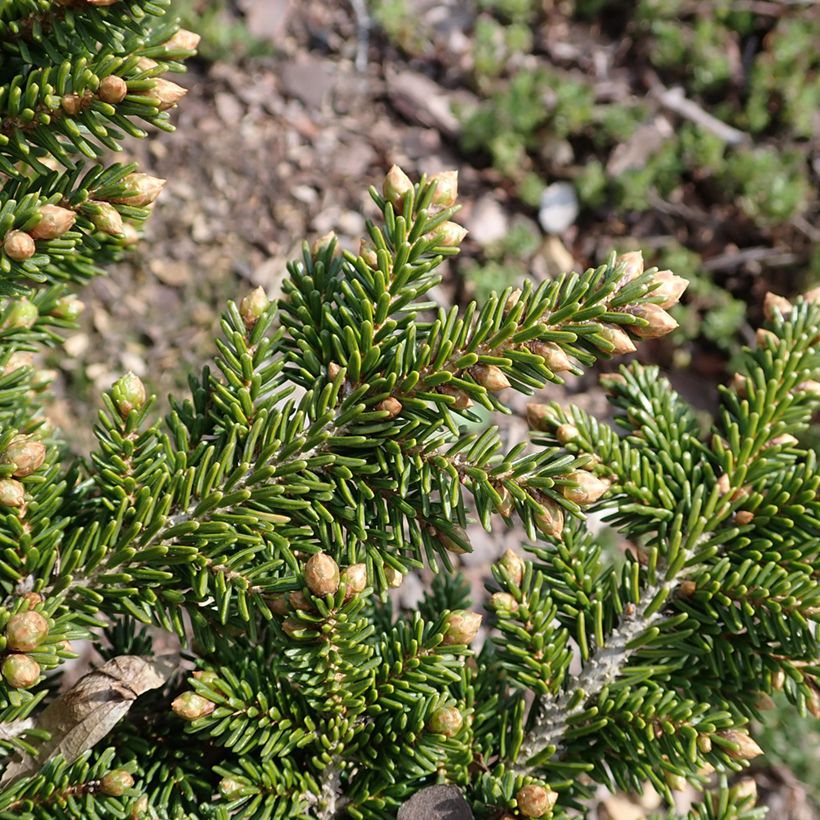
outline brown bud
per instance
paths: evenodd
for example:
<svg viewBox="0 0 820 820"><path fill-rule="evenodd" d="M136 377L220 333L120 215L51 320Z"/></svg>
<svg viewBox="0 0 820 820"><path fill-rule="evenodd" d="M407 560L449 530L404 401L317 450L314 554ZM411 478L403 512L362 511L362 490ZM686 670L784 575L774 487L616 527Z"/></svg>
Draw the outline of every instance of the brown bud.
<svg viewBox="0 0 820 820"><path fill-rule="evenodd" d="M621 284L625 284L640 276L644 271L644 265L643 256L641 251L632 251L618 256L615 261L615 269L621 276Z"/></svg>
<svg viewBox="0 0 820 820"><path fill-rule="evenodd" d="M251 329L266 311L270 305L270 301L264 289L260 286L251 291L240 300L239 307L239 312L244 324L247 329Z"/></svg>
<svg viewBox="0 0 820 820"><path fill-rule="evenodd" d="M137 243L141 237L141 235L135 226L128 222L124 222L122 232L120 238L121 244L125 247L130 247Z"/></svg>
<svg viewBox="0 0 820 820"><path fill-rule="evenodd" d="M762 754L763 750L759 746L746 731L732 730L726 730L718 733L720 737L738 746L737 750L727 750L727 752L732 758L740 760L750 760Z"/></svg>
<svg viewBox="0 0 820 820"><path fill-rule="evenodd" d="M91 221L97 229L111 236L120 236L123 232L124 223L121 215L114 205L107 202L94 202L95 212L90 214Z"/></svg>
<svg viewBox="0 0 820 820"><path fill-rule="evenodd" d="M680 595L683 597L690 597L697 591L697 586L695 582L690 579L686 579L680 583Z"/></svg>
<svg viewBox="0 0 820 820"><path fill-rule="evenodd" d="M17 230L11 230L6 233L3 245L5 254L11 259L15 261L22 262L27 260L34 256L36 249L34 240L28 233Z"/></svg>
<svg viewBox="0 0 820 820"><path fill-rule="evenodd" d="M328 376L331 381L335 381L335 380L341 371L341 367L338 363L334 362L330 362L328 365Z"/></svg>
<svg viewBox="0 0 820 820"><path fill-rule="evenodd" d="M494 365L486 365L478 364L470 369L470 373L477 383L484 387L490 392L495 393L500 392L510 387L510 383L506 376L500 368Z"/></svg>
<svg viewBox="0 0 820 820"><path fill-rule="evenodd" d="M59 237L66 233L74 224L76 217L74 211L56 205L46 204L39 209L40 219L36 226L29 231L30 237L35 240L51 240Z"/></svg>
<svg viewBox="0 0 820 820"><path fill-rule="evenodd" d="M334 231L328 231L328 232L314 239L311 245L311 256L316 257L326 248L332 246L334 250L334 255L338 245L338 237Z"/></svg>
<svg viewBox="0 0 820 820"><path fill-rule="evenodd" d="M746 377L736 372L732 377L730 384L731 389L739 396L742 397L746 396L747 390L747 381Z"/></svg>
<svg viewBox="0 0 820 820"><path fill-rule="evenodd" d="M457 708L450 706L436 709L431 715L427 724L429 731L442 734L446 737L454 737L460 730L464 724L463 716Z"/></svg>
<svg viewBox="0 0 820 820"><path fill-rule="evenodd" d="M153 88L142 92L142 95L158 101L158 107L160 111L168 110L173 107L188 93L187 89L171 81L161 78L155 78Z"/></svg>
<svg viewBox="0 0 820 820"><path fill-rule="evenodd" d="M644 326L633 325L630 330L640 338L651 339L663 337L678 327L677 321L658 305L650 303L640 304L630 309L633 314L645 320L648 324Z"/></svg>
<svg viewBox="0 0 820 820"><path fill-rule="evenodd" d="M574 424L560 424L556 430L556 437L559 442L563 444L566 444L576 439L579 435L579 430Z"/></svg>
<svg viewBox="0 0 820 820"><path fill-rule="evenodd" d="M126 81L120 77L115 75L109 75L101 80L97 93L99 98L103 101L110 104L116 104L122 102L128 93L128 87Z"/></svg>
<svg viewBox="0 0 820 820"><path fill-rule="evenodd" d="M602 387L611 393L616 391L616 388L626 384L627 382L626 378L621 373L605 373L601 375L599 380Z"/></svg>
<svg viewBox="0 0 820 820"><path fill-rule="evenodd" d="M546 498L541 501L540 510L534 517L534 523L539 530L546 535L553 538L560 539L562 536L564 524L564 515L562 507L552 500Z"/></svg>
<svg viewBox="0 0 820 820"><path fill-rule="evenodd" d="M450 171L441 172L430 177L430 182L435 184L435 190L432 199L432 204L444 207L449 207L455 204L458 192L458 171L452 170Z"/></svg>
<svg viewBox="0 0 820 820"><path fill-rule="evenodd" d="M391 396L376 404L376 409L380 411L387 411L389 420L398 416L401 412L403 407L400 401Z"/></svg>
<svg viewBox="0 0 820 820"><path fill-rule="evenodd" d="M803 298L808 302L814 304L820 305L820 286L811 289L807 291L803 294Z"/></svg>
<svg viewBox="0 0 820 820"><path fill-rule="evenodd" d="M469 543L466 532L460 527L453 525L452 532L455 538L441 531L434 530L435 535L448 552L459 555L470 552Z"/></svg>
<svg viewBox="0 0 820 820"><path fill-rule="evenodd" d="M129 789L133 787L135 781L132 775L128 772L122 769L118 769L109 772L104 775L100 781L100 791L104 794L109 796L120 797Z"/></svg>
<svg viewBox="0 0 820 820"><path fill-rule="evenodd" d="M438 245L446 247L456 247L460 245L468 233L467 229L451 221L446 221L435 229L434 236Z"/></svg>
<svg viewBox="0 0 820 820"><path fill-rule="evenodd" d="M535 818L541 817L551 811L557 801L558 794L541 785L531 784L523 787L516 794L516 801L518 809L523 816Z"/></svg>
<svg viewBox="0 0 820 820"><path fill-rule="evenodd" d="M775 708L775 704L772 698L766 693L761 691L757 693L755 704L756 708L761 711L769 711Z"/></svg>
<svg viewBox="0 0 820 820"><path fill-rule="evenodd" d="M756 344L760 347L776 346L779 341L779 337L773 332L764 328L758 328L755 334Z"/></svg>
<svg viewBox="0 0 820 820"><path fill-rule="evenodd" d="M179 29L171 38L164 43L165 50L174 50L195 51L200 43L201 39L200 35L185 29Z"/></svg>
<svg viewBox="0 0 820 820"><path fill-rule="evenodd" d="M637 348L628 334L621 328L617 326L603 324L599 332L613 347L612 353L616 355L622 355L635 352Z"/></svg>
<svg viewBox="0 0 820 820"><path fill-rule="evenodd" d="M28 603L30 609L34 608L45 601L44 596L38 592L30 591L20 596L22 600Z"/></svg>
<svg viewBox="0 0 820 820"><path fill-rule="evenodd" d="M657 286L649 295L654 298L660 298L659 306L663 308L669 308L677 304L689 284L688 280L674 274L668 270L664 270L654 274L653 281Z"/></svg>
<svg viewBox="0 0 820 820"><path fill-rule="evenodd" d="M449 406L456 410L462 410L467 409L472 406L472 401L468 395L461 389L445 384L439 388L439 392L445 395L452 397L455 401Z"/></svg>
<svg viewBox="0 0 820 820"><path fill-rule="evenodd" d="M731 489L731 483L730 478L728 474L724 473L718 479L716 483L719 490L722 495L725 495L729 493Z"/></svg>
<svg viewBox="0 0 820 820"><path fill-rule="evenodd" d="M296 639L301 636L298 634L304 629L304 625L296 619L288 618L282 622L282 628L286 635L292 639Z"/></svg>
<svg viewBox="0 0 820 820"><path fill-rule="evenodd" d="M90 5L100 7L105 7L113 5L120 0L85 0Z"/></svg>
<svg viewBox="0 0 820 820"><path fill-rule="evenodd" d="M379 265L378 256L375 250L365 239L361 239L359 247L359 255L370 268L376 269Z"/></svg>
<svg viewBox="0 0 820 820"><path fill-rule="evenodd" d="M147 795L143 794L133 804L130 815L130 820L142 820L147 817L147 814L149 810L149 800Z"/></svg>
<svg viewBox="0 0 820 820"><path fill-rule="evenodd" d="M296 591L292 591L288 596L288 600L291 608L303 611L310 611L314 608L305 595L300 589Z"/></svg>
<svg viewBox="0 0 820 820"><path fill-rule="evenodd" d="M492 609L498 612L515 612L519 609L519 605L512 594L504 592L498 592L491 595L490 601L490 605Z"/></svg>
<svg viewBox="0 0 820 820"><path fill-rule="evenodd" d="M786 682L786 675L782 668L779 668L773 672L771 676L771 684L773 689L777 691L782 691Z"/></svg>
<svg viewBox="0 0 820 820"><path fill-rule="evenodd" d="M3 375L7 375L14 372L19 369L24 368L29 368L33 367L34 355L27 351L14 351L9 357L3 369Z"/></svg>
<svg viewBox="0 0 820 820"><path fill-rule="evenodd" d="M341 573L340 581L345 585L345 599L347 600L354 596L363 592L367 586L367 567L365 563L358 563L346 567Z"/></svg>
<svg viewBox="0 0 820 820"><path fill-rule="evenodd" d="M179 717L187 721L193 721L211 714L215 708L215 704L211 701L191 691L186 691L177 697L171 704L173 712Z"/></svg>
<svg viewBox="0 0 820 820"><path fill-rule="evenodd" d="M810 687L808 695L806 698L806 707L809 713L815 718L820 717L820 693L815 687Z"/></svg>
<svg viewBox="0 0 820 820"><path fill-rule="evenodd" d="M404 195L413 190L413 183L400 167L394 164L389 170L383 182L383 193L386 200L391 203L397 208L401 208Z"/></svg>
<svg viewBox="0 0 820 820"><path fill-rule="evenodd" d="M797 384L794 392L801 393L806 393L814 397L820 397L820 382L815 380L806 380Z"/></svg>
<svg viewBox="0 0 820 820"><path fill-rule="evenodd" d="M399 571L391 566L385 565L384 568L384 573L387 584L389 588L398 589L402 585L404 578L403 574Z"/></svg>
<svg viewBox="0 0 820 820"><path fill-rule="evenodd" d="M756 801L758 794L756 780L752 777L747 777L739 780L731 786L731 790L734 795L733 808L738 808L737 804L749 800Z"/></svg>
<svg viewBox="0 0 820 820"><path fill-rule="evenodd" d="M478 632L482 621L482 616L477 613L465 610L455 610L448 615L446 621L446 630L443 640L443 645L455 645L468 644L474 639Z"/></svg>
<svg viewBox="0 0 820 820"><path fill-rule="evenodd" d="M142 56L137 59L136 65L139 70L143 72L147 72L152 70L158 67L158 63L153 59Z"/></svg>
<svg viewBox="0 0 820 820"><path fill-rule="evenodd" d="M8 648L17 652L33 652L49 634L49 623L43 615L35 611L27 611L15 614L9 620L6 626L5 634Z"/></svg>
<svg viewBox="0 0 820 820"><path fill-rule="evenodd" d="M499 561L500 564L506 572L511 581L518 587L522 584L525 568L525 563L517 553L510 548L508 548L501 557Z"/></svg>
<svg viewBox="0 0 820 820"><path fill-rule="evenodd" d="M734 520L738 525L743 526L750 524L754 519L754 515L751 511L745 510L737 510L734 515Z"/></svg>
<svg viewBox="0 0 820 820"><path fill-rule="evenodd" d="M61 101L61 106L64 112L70 116L75 116L80 113L83 107L83 99L77 94L70 93L62 96Z"/></svg>
<svg viewBox="0 0 820 820"><path fill-rule="evenodd" d="M218 687L220 679L218 674L212 670L197 670L192 673L194 678L210 688Z"/></svg>
<svg viewBox="0 0 820 820"><path fill-rule="evenodd" d="M554 423L554 417L553 412L549 405L536 403L529 403L527 406L527 420L530 427L538 431L545 432L551 429Z"/></svg>
<svg viewBox="0 0 820 820"><path fill-rule="evenodd" d="M0 504L12 507L22 507L25 502L25 490L23 486L20 482L13 479L0 479Z"/></svg>
<svg viewBox="0 0 820 820"><path fill-rule="evenodd" d="M610 484L607 480L600 479L586 470L576 470L567 474L566 478L574 482L574 486L570 485L562 487L562 492L565 498L579 505L586 505L594 503L609 489Z"/></svg>
<svg viewBox="0 0 820 820"><path fill-rule="evenodd" d="M792 312L793 306L789 300L771 292L767 292L764 298L763 308L764 316L768 321L772 321L778 313L786 318Z"/></svg>
<svg viewBox="0 0 820 820"><path fill-rule="evenodd" d="M572 368L572 364L566 353L554 342L541 342L535 341L529 343L529 348L534 354L542 357L547 367L554 373L570 371Z"/></svg>
<svg viewBox="0 0 820 820"><path fill-rule="evenodd" d="M13 475L17 477L25 477L36 471L43 464L46 454L46 447L40 442L25 436L16 436L9 444L2 456L2 463L15 465Z"/></svg>
<svg viewBox="0 0 820 820"><path fill-rule="evenodd" d="M312 555L305 565L304 576L305 582L312 593L318 596L334 595L338 589L340 581L340 573L339 566L333 558L325 553L321 552Z"/></svg>
<svg viewBox="0 0 820 820"><path fill-rule="evenodd" d="M114 203L125 204L137 207L144 207L154 202L158 197L166 184L166 180L143 173L133 173L122 179L122 184L125 190L119 197L111 197L110 201Z"/></svg>
<svg viewBox="0 0 820 820"><path fill-rule="evenodd" d="M775 447L794 448L799 442L795 436L785 433L771 438L763 449Z"/></svg>
<svg viewBox="0 0 820 820"><path fill-rule="evenodd" d="M39 679L41 672L40 665L26 654L14 654L7 657L3 663L2 668L3 676L11 688L26 689L34 685Z"/></svg>
<svg viewBox="0 0 820 820"><path fill-rule="evenodd" d="M507 299L505 303L504 312L507 313L511 311L518 303L522 294L522 290L519 288L515 288L510 294Z"/></svg>

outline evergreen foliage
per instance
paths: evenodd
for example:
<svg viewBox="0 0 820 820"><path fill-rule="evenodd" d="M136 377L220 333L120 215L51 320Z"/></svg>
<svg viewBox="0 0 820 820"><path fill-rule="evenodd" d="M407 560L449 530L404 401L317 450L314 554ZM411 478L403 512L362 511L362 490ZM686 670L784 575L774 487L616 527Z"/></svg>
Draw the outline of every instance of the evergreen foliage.
<svg viewBox="0 0 820 820"><path fill-rule="evenodd" d="M647 781L668 798L687 782L704 785L713 769L724 782L688 815L694 818L759 817L740 785L726 782L760 751L747 729L763 693L779 690L801 710L818 711L816 622L820 471L799 442L820 399L819 296L768 299L769 320L708 431L656 370L630 364L608 380L617 417L611 428L575 409L531 404L534 443L506 449L497 425L468 433L475 405L505 413L504 390L528 393L676 327L669 313L686 283L668 272L646 271L637 252L534 287L530 282L462 310L438 308L430 297L444 259L456 253L464 232L454 221L457 181L452 173L414 184L395 166L372 196L381 214L356 253L340 252L331 236L291 263L280 302L256 290L225 310L213 365L191 380L190 395L158 421L142 381L127 373L103 399L93 456L78 462L44 418L45 385L24 354L58 338L77 312L68 294L129 240L126 226L144 218L162 183L127 166L82 165L79 159L138 129L132 120L165 123L162 109L181 94L158 79L196 40L167 23L164 3L19 0L4 3L3 130L4 306L0 341L0 587L0 748L0 817L391 818L416 791L436 781L458 784L478 817L581 816L597 784L639 791ZM530 542L493 567L487 636L480 651L471 648L483 624L453 566L453 556L471 550L465 527L471 515L488 528L496 517L521 522ZM387 592L425 564L440 572L417 611L392 613ZM92 639L104 663L65 693L57 693L73 640ZM630 544L621 557L608 554L585 522L588 508L605 510ZM155 651L158 628L177 634L183 658ZM100 98L108 76L125 81L121 108ZM51 219L66 229L38 238Z"/></svg>

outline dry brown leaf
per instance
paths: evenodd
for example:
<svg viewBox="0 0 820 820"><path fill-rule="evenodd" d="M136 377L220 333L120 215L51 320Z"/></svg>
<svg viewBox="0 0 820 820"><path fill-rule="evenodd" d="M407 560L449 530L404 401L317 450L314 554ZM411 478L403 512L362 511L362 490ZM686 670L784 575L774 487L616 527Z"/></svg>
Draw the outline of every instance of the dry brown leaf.
<svg viewBox="0 0 820 820"><path fill-rule="evenodd" d="M36 771L49 759L60 754L70 763L105 737L128 711L137 697L148 691L161 687L178 665L178 657L170 656L150 659L127 655L114 658L82 678L71 688L50 704L34 721L34 728L48 731L52 737L40 746L37 756L28 756L11 762L0 780L0 786L4 786L23 776L29 775Z"/></svg>

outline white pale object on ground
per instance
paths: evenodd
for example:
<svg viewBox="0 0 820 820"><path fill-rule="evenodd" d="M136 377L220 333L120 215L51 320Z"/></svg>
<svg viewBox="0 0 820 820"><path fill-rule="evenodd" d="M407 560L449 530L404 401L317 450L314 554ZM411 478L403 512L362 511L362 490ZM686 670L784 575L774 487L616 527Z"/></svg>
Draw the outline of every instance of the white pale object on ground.
<svg viewBox="0 0 820 820"><path fill-rule="evenodd" d="M555 182L544 189L541 196L539 212L539 222L543 230L549 234L561 234L574 223L579 211L578 199L573 185L567 182Z"/></svg>

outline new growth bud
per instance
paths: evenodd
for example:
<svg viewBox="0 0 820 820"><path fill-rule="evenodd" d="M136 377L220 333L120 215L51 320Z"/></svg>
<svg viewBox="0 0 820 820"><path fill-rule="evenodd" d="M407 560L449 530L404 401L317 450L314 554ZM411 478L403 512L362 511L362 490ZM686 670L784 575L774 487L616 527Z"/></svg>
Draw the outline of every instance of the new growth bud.
<svg viewBox="0 0 820 820"><path fill-rule="evenodd" d="M345 598L348 599L363 592L367 585L367 568L365 563L358 563L346 567L341 573L340 581L345 585Z"/></svg>
<svg viewBox="0 0 820 820"><path fill-rule="evenodd" d="M56 205L46 204L40 208L40 220L28 233L33 240L51 240L61 236L71 229L76 219L74 211Z"/></svg>
<svg viewBox="0 0 820 820"><path fill-rule="evenodd" d="M542 342L534 341L529 344L529 349L535 354L542 357L547 367L554 373L570 371L572 368L572 364L566 353L554 342Z"/></svg>
<svg viewBox="0 0 820 820"><path fill-rule="evenodd" d="M243 783L231 777L223 777L217 786L221 796L227 800L231 800L237 796L245 787Z"/></svg>
<svg viewBox="0 0 820 820"><path fill-rule="evenodd" d="M43 615L35 611L27 611L15 614L8 621L5 632L7 647L13 651L20 652L32 652L45 640L49 632L49 623Z"/></svg>
<svg viewBox="0 0 820 820"><path fill-rule="evenodd" d="M455 645L468 644L474 639L478 632L482 621L482 615L465 610L455 610L448 615L446 621L446 631L443 640L443 645Z"/></svg>
<svg viewBox="0 0 820 820"><path fill-rule="evenodd" d="M193 721L211 714L215 708L215 704L211 701L191 691L187 691L177 697L171 704L173 712L179 717L187 721Z"/></svg>
<svg viewBox="0 0 820 820"><path fill-rule="evenodd" d="M458 709L451 706L437 708L429 718L427 726L430 731L441 734L448 738L453 737L459 732L463 725L464 720L462 715Z"/></svg>
<svg viewBox="0 0 820 820"><path fill-rule="evenodd" d="M19 478L28 476L40 468L46 457L46 448L42 443L25 436L16 436L9 444L2 456L2 463L14 465L13 475Z"/></svg>
<svg viewBox="0 0 820 820"><path fill-rule="evenodd" d="M446 247L456 247L460 245L468 233L467 229L451 221L446 221L435 229L434 236L438 245Z"/></svg>
<svg viewBox="0 0 820 820"><path fill-rule="evenodd" d="M402 585L404 578L402 573L391 566L385 565L384 568L384 573L387 584L389 588L398 589Z"/></svg>
<svg viewBox="0 0 820 820"><path fill-rule="evenodd" d="M380 411L387 411L389 420L397 417L401 412L404 406L397 399L391 396L380 402L376 405L376 409Z"/></svg>
<svg viewBox="0 0 820 820"><path fill-rule="evenodd" d="M28 329L34 326L39 317L39 308L27 298L23 297L13 303L6 319L6 326L12 328Z"/></svg>
<svg viewBox="0 0 820 820"><path fill-rule="evenodd" d="M516 552L509 548L504 553L499 561L500 566L505 570L509 578L516 586L520 586L522 582L525 569L525 563Z"/></svg>
<svg viewBox="0 0 820 820"><path fill-rule="evenodd" d="M505 592L497 592L491 595L490 602L491 608L497 612L515 612L519 609L519 605L513 595Z"/></svg>
<svg viewBox="0 0 820 820"><path fill-rule="evenodd" d="M27 689L34 685L39 679L41 671L39 664L27 655L23 654L16 654L7 656L2 666L2 674L10 687L20 689Z"/></svg>
<svg viewBox="0 0 820 820"><path fill-rule="evenodd" d="M664 270L655 274L652 281L658 286L651 292L650 296L662 299L658 304L662 308L669 308L678 303L689 284L687 280L674 274L669 270Z"/></svg>
<svg viewBox="0 0 820 820"><path fill-rule="evenodd" d="M153 88L141 93L145 96L158 101L158 107L160 111L168 110L173 107L188 93L187 89L171 81L161 78L155 78Z"/></svg>
<svg viewBox="0 0 820 820"><path fill-rule="evenodd" d="M526 817L536 818L541 817L551 810L557 801L557 794L541 785L531 784L523 787L516 794L516 800L520 813Z"/></svg>
<svg viewBox="0 0 820 820"><path fill-rule="evenodd" d="M618 256L615 261L615 269L621 276L621 283L625 284L639 277L644 271L644 263L641 251L632 251Z"/></svg>
<svg viewBox="0 0 820 820"><path fill-rule="evenodd" d="M559 442L563 444L566 444L578 438L579 434L578 428L572 424L566 423L558 426L556 430L556 437Z"/></svg>
<svg viewBox="0 0 820 820"><path fill-rule="evenodd" d="M166 180L143 173L134 173L125 177L121 183L125 189L121 196L109 198L111 202L139 207L144 207L150 205L156 200L166 184Z"/></svg>
<svg viewBox="0 0 820 820"><path fill-rule="evenodd" d="M34 239L27 233L17 230L10 230L5 236L3 245L5 253L9 258L15 261L22 262L28 260L35 254L36 250Z"/></svg>
<svg viewBox="0 0 820 820"><path fill-rule="evenodd" d="M499 392L510 387L510 383L503 371L498 367L494 365L485 365L479 364L471 368L470 373L477 383L481 385L490 392L495 393Z"/></svg>
<svg viewBox="0 0 820 820"><path fill-rule="evenodd" d="M551 429L553 421L553 414L549 405L536 403L529 403L527 406L527 422L532 429L542 432L545 432Z"/></svg>
<svg viewBox="0 0 820 820"><path fill-rule="evenodd" d="M334 559L325 553L320 552L314 555L307 561L304 572L305 582L312 594L319 596L334 595L338 589L340 581L340 573L338 565Z"/></svg>
<svg viewBox="0 0 820 820"><path fill-rule="evenodd" d="M90 214L91 221L97 229L111 236L119 236L123 234L124 223L121 215L114 205L107 202L94 202L95 212Z"/></svg>
<svg viewBox="0 0 820 820"><path fill-rule="evenodd" d="M12 507L22 507L25 502L25 490L23 486L20 482L13 479L0 479L0 504Z"/></svg>
<svg viewBox="0 0 820 820"><path fill-rule="evenodd" d="M600 499L603 494L609 489L610 484L607 480L600 479L586 470L576 470L567 474L566 478L574 482L574 486L569 484L561 489L565 498L581 506L591 504Z"/></svg>
<svg viewBox="0 0 820 820"><path fill-rule="evenodd" d="M454 170L437 173L430 178L430 182L435 184L435 190L432 199L432 204L444 207L449 207L455 204L457 198L458 186L458 172Z"/></svg>
<svg viewBox="0 0 820 820"><path fill-rule="evenodd" d="M539 530L546 535L553 538L560 539L562 536L564 524L564 515L562 507L552 500L544 498L541 503L540 510L534 515L534 523Z"/></svg>
<svg viewBox="0 0 820 820"><path fill-rule="evenodd" d="M409 177L395 163L389 170L383 182L383 192L384 198L389 202L396 208L400 210L404 195L413 190L413 184Z"/></svg>
<svg viewBox="0 0 820 820"><path fill-rule="evenodd" d="M269 307L270 302L264 289L260 286L251 291L240 300L239 307L239 312L244 324L247 329L251 329Z"/></svg>
<svg viewBox="0 0 820 820"><path fill-rule="evenodd" d="M116 104L122 102L128 93L128 89L126 81L120 77L115 75L109 75L101 80L97 93L99 98L103 101L110 104Z"/></svg>
<svg viewBox="0 0 820 820"><path fill-rule="evenodd" d="M765 318L769 321L773 320L777 314L787 317L791 313L793 306L791 302L787 299L771 292L767 292L764 297L763 310Z"/></svg>
<svg viewBox="0 0 820 820"><path fill-rule="evenodd" d="M737 745L738 749L727 750L728 754L735 759L742 760L750 760L762 754L763 750L759 746L751 737L748 732L735 730L728 730L718 733L721 737L730 742Z"/></svg>
<svg viewBox="0 0 820 820"><path fill-rule="evenodd" d="M200 43L201 39L200 35L185 29L179 29L171 38L164 43L164 47L168 50L174 50L195 51Z"/></svg>
<svg viewBox="0 0 820 820"><path fill-rule="evenodd" d="M125 418L134 410L140 410L144 405L147 397L144 384L134 373L129 371L114 384L111 392L112 398L121 416Z"/></svg>
<svg viewBox="0 0 820 820"><path fill-rule="evenodd" d="M648 324L644 326L633 325L630 330L640 338L651 339L663 337L678 327L678 322L657 304L646 303L630 308L633 314L645 320Z"/></svg>
<svg viewBox="0 0 820 820"><path fill-rule="evenodd" d="M617 326L604 324L598 333L609 342L613 347L612 353L616 355L622 355L635 352L637 348L630 337L624 330Z"/></svg>
<svg viewBox="0 0 820 820"><path fill-rule="evenodd" d="M122 796L127 790L133 787L135 781L132 775L128 772L122 769L117 769L109 772L104 775L100 782L100 791L104 794L109 796L118 797Z"/></svg>

